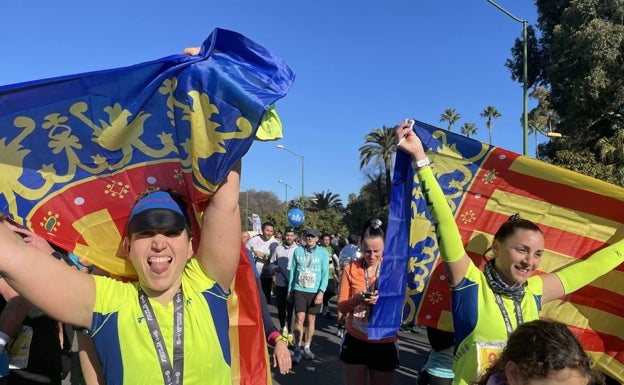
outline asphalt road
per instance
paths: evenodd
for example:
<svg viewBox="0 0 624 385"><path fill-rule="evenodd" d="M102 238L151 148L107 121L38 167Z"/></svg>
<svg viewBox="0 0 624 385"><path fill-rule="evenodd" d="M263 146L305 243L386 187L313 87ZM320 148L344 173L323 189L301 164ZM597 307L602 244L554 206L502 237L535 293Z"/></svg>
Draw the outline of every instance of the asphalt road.
<svg viewBox="0 0 624 385"><path fill-rule="evenodd" d="M322 315L317 317L315 334L312 341L311 350L316 356L314 360L303 359L300 364L294 365L290 373L283 375L278 372L277 368L272 369L274 385L335 385L344 384L341 362L338 357L340 338L336 336L336 318L328 319ZM393 385L415 385L417 381L419 368L423 366L429 347L425 329L418 329L420 333L399 332L400 360L401 366L395 373ZM275 306L269 305L275 323L278 327L277 312ZM335 304L331 303L330 308L335 315Z"/></svg>

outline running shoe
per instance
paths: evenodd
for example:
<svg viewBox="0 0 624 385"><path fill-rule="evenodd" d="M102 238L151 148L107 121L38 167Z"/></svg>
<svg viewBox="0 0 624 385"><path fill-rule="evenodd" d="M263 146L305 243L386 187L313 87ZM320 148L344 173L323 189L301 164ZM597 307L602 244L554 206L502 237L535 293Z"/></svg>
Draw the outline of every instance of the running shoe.
<svg viewBox="0 0 624 385"><path fill-rule="evenodd" d="M315 358L315 354L311 352L310 348L308 347L304 347L303 353L303 357L311 360Z"/></svg>
<svg viewBox="0 0 624 385"><path fill-rule="evenodd" d="M292 362L296 364L298 364L301 362L302 356L301 350L298 346L294 351L294 353L292 357Z"/></svg>

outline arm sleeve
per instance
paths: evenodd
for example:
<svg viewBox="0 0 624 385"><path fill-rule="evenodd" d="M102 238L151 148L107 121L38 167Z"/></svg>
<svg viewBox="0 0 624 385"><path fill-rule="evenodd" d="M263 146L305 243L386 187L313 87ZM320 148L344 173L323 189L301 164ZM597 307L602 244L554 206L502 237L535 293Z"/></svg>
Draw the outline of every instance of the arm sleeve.
<svg viewBox="0 0 624 385"><path fill-rule="evenodd" d="M432 171L431 167L427 167L416 172L421 185L421 189L428 207L430 213L434 221L441 255L444 262L452 262L457 261L462 258L465 253L460 235L451 210L440 186Z"/></svg>
<svg viewBox="0 0 624 385"><path fill-rule="evenodd" d="M564 288L566 294L573 292L588 284L597 278L607 273L619 265L624 261L624 240L621 240L596 252L584 261L576 263L555 273L560 280Z"/></svg>

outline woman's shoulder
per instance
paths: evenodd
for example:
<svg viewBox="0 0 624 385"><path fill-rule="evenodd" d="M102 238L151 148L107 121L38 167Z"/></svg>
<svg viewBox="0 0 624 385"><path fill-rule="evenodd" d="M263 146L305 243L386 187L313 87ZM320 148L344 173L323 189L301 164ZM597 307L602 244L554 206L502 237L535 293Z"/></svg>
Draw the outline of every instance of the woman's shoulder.
<svg viewBox="0 0 624 385"><path fill-rule="evenodd" d="M344 269L352 273L358 271L363 272L364 268L363 263L363 259L361 258L359 259L354 261L347 265Z"/></svg>

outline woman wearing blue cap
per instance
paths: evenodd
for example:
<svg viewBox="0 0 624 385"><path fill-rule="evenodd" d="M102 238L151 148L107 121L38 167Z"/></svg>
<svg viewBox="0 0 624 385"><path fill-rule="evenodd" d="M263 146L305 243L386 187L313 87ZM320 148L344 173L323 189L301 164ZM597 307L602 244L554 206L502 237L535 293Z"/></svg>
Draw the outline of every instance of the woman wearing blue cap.
<svg viewBox="0 0 624 385"><path fill-rule="evenodd" d="M193 250L192 237L184 210L171 194L163 191L151 192L138 200L131 212L123 244L127 257L137 271L138 282L124 283L105 277L88 275L48 257L45 253L27 245L6 227L0 227L0 271L14 288L36 306L52 317L67 323L88 329L93 338L107 384L150 384L231 383L231 361L228 334L229 323L226 302L231 284L236 272L240 252L241 232L238 198L240 183L240 163L230 173L211 198L203 212L200 243L197 250Z"/></svg>

